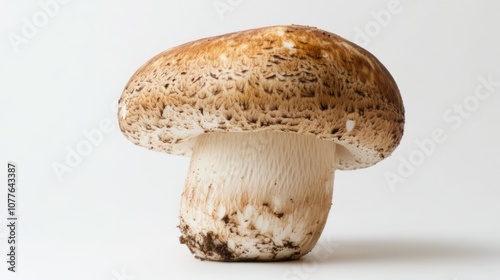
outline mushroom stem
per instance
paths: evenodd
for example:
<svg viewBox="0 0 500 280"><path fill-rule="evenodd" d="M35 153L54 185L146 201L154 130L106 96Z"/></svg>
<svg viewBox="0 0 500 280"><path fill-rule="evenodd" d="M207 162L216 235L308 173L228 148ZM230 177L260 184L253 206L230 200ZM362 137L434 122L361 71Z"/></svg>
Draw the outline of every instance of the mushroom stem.
<svg viewBox="0 0 500 280"><path fill-rule="evenodd" d="M203 260L226 261L246 261L253 260L268 261L297 259L308 253L317 242L326 222L332 201L336 143L320 140L313 136L279 132L262 131L249 133L210 133L199 136L195 145L181 201L180 218L181 242L187 245L195 257Z"/></svg>

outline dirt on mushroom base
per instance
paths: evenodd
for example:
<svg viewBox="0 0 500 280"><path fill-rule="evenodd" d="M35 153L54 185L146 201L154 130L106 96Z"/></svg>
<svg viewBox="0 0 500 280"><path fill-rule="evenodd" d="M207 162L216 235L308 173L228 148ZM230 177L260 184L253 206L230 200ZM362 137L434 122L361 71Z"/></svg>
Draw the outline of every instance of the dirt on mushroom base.
<svg viewBox="0 0 500 280"><path fill-rule="evenodd" d="M229 250L226 243L222 243L218 237L213 232L209 232L205 235L200 235L202 242L198 242L193 236L184 234L188 230L184 231L183 229L183 235L179 239L181 244L186 244L190 250L198 259L205 260L205 259L198 256L192 248L196 248L204 253L208 256L213 257L214 255L219 257L221 261L230 261L235 259L235 255ZM187 225L183 228L190 228Z"/></svg>
<svg viewBox="0 0 500 280"><path fill-rule="evenodd" d="M179 238L180 244L185 244L196 258L202 260L206 260L226 262L271 261L284 261L297 260L302 256L300 246L293 242L284 240L283 245L277 245L271 238L261 234L252 237L257 238L261 241L254 244L255 248L264 256L272 255L269 258L260 256L253 257L243 256L237 256L228 246L227 241L223 241L219 235L210 231L206 233L192 233L189 227L182 218L179 227L182 234ZM278 254L284 251L292 252L289 256L284 258ZM226 215L222 220L230 227L229 218ZM250 253L247 248L244 253ZM240 235L239 238L246 238ZM238 247L242 245L235 245ZM235 233L238 234L237 230Z"/></svg>

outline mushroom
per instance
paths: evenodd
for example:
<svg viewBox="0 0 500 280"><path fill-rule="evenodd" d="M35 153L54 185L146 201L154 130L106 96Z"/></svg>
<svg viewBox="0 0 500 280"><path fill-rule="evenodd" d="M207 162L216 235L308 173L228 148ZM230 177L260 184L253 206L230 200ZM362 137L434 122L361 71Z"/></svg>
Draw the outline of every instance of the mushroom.
<svg viewBox="0 0 500 280"><path fill-rule="evenodd" d="M258 28L194 41L167 50L155 56L137 70L127 84L119 101L118 119L121 130L130 141L146 148L176 155L192 156L181 200L180 219L181 242L187 245L197 259L221 261L265 261L298 259L312 250L324 228L332 202L334 171L368 167L390 155L402 138L404 123L404 107L396 83L385 67L368 51L334 34L312 27L292 25Z"/></svg>

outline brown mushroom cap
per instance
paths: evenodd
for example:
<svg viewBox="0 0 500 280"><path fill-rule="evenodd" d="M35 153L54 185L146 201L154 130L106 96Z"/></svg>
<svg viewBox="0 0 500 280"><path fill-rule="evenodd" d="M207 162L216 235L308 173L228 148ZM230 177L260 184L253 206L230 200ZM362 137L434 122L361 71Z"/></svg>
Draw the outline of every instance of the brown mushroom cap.
<svg viewBox="0 0 500 280"><path fill-rule="evenodd" d="M334 34L312 27L292 25L260 28L207 38L184 44L165 51L152 58L133 75L120 98L119 124L122 131L131 142L151 149L189 156L196 137L204 133L223 132L277 131L313 135L320 139L337 143L337 169L355 169L373 165L390 154L400 142L404 127L404 109L401 97L395 81L385 67L368 51Z"/></svg>

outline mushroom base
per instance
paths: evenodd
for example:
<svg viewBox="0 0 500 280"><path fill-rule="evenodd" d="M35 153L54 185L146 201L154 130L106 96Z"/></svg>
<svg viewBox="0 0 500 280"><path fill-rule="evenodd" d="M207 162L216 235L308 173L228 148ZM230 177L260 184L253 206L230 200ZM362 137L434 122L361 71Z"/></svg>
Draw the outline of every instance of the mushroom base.
<svg viewBox="0 0 500 280"><path fill-rule="evenodd" d="M199 136L195 145L181 201L180 222L181 237L180 242L187 245L197 259L218 261L281 261L298 259L313 249L324 227L331 205L335 164L335 144L330 142L299 134L278 132L246 132L244 133L210 133Z"/></svg>

